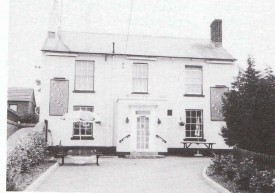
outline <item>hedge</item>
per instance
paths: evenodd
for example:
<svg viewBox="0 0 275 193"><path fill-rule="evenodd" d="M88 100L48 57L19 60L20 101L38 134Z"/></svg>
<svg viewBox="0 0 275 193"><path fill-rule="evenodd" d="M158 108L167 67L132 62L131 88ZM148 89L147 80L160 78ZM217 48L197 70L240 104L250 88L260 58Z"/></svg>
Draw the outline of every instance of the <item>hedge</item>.
<svg viewBox="0 0 275 193"><path fill-rule="evenodd" d="M17 190L17 185L21 182L23 174L30 172L30 168L36 166L45 161L46 155L46 147L47 145L45 141L45 127L44 123L39 123L33 128L24 128L14 133L8 140L7 164L7 171L6 180L7 190Z"/></svg>

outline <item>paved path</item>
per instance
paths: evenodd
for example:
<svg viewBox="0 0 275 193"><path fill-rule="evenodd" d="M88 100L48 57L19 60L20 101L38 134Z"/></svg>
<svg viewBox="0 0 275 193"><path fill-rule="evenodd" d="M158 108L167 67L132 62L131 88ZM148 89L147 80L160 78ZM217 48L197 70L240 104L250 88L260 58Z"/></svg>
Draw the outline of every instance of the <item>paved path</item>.
<svg viewBox="0 0 275 193"><path fill-rule="evenodd" d="M93 165L65 165L56 169L35 191L60 192L83 192L106 193L216 193L218 192L202 180L202 172L204 167L209 165L211 159L207 158L196 158L174 157L165 157L167 158L155 159L134 159L112 158L102 158L99 166Z"/></svg>

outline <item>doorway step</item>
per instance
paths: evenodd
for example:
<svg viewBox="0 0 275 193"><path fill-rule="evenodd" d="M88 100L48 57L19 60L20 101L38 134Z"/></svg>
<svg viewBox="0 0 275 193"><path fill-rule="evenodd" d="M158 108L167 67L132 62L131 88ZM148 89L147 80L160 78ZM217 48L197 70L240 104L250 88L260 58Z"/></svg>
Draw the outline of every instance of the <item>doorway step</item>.
<svg viewBox="0 0 275 193"><path fill-rule="evenodd" d="M159 155L158 152L130 152L130 155L125 155L125 158L132 159L150 159L161 158L165 158L165 156L163 155Z"/></svg>

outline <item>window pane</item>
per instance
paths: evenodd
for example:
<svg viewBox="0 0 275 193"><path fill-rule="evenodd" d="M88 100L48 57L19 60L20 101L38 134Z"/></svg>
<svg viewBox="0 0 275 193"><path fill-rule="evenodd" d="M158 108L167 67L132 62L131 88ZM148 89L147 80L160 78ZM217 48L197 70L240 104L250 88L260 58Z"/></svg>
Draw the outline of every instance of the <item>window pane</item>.
<svg viewBox="0 0 275 193"><path fill-rule="evenodd" d="M87 135L91 135L92 133L92 129L87 129L86 132Z"/></svg>
<svg viewBox="0 0 275 193"><path fill-rule="evenodd" d="M17 111L17 105L9 105L9 108L15 111Z"/></svg>
<svg viewBox="0 0 275 193"><path fill-rule="evenodd" d="M74 129L74 135L79 135L79 129Z"/></svg>

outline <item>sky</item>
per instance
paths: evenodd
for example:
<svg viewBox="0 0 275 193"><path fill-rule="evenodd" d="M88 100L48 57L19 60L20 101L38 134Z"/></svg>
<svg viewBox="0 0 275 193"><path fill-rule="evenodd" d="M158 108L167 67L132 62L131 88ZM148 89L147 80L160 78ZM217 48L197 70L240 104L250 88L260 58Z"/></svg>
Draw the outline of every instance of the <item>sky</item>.
<svg viewBox="0 0 275 193"><path fill-rule="evenodd" d="M254 0L241 0L237 1L225 0L213 0L209 1L203 0L134 0L64 0L59 2L62 8L60 12L61 16L61 30L87 32L112 33L127 34L128 30L130 34L192 38L197 38L210 39L210 24L215 19L223 19L223 47L238 60L237 63L241 68L246 68L246 60L249 55L254 57L257 69L263 69L267 66L271 66L275 69L275 29L275 1L269 0L258 1ZM35 87L35 80L41 76L41 52L40 50L46 37L47 32L51 25L50 18L52 8L53 0L15 0L10 1L9 28L9 48L8 63L9 67L8 80L8 86Z"/></svg>

